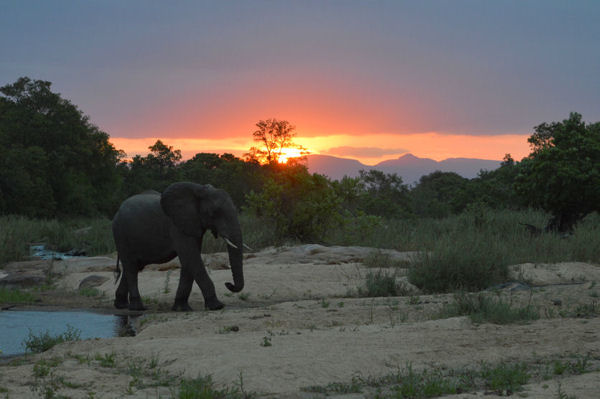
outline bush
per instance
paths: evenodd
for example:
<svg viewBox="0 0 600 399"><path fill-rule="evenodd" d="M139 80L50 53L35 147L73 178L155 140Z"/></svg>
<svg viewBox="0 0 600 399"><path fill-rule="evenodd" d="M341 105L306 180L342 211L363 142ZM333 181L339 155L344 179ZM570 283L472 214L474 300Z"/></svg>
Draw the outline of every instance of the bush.
<svg viewBox="0 0 600 399"><path fill-rule="evenodd" d="M410 267L408 277L409 281L426 292L448 292L461 289L472 291L480 290L507 280L509 263L506 258L506 248L491 240L478 234L469 234L463 237L455 237L447 236L439 240L432 250L420 252L415 259L415 264Z"/></svg>

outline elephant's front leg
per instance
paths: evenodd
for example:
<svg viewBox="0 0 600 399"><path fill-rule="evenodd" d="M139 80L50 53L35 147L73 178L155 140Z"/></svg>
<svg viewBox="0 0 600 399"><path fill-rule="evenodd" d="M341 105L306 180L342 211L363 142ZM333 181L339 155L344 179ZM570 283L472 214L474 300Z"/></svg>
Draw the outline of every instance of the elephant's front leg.
<svg viewBox="0 0 600 399"><path fill-rule="evenodd" d="M182 266L180 270L180 277L175 299L175 301L172 307L172 310L177 311L190 311L194 310L189 305L188 301L194 281L193 274L188 268Z"/></svg>
<svg viewBox="0 0 600 399"><path fill-rule="evenodd" d="M199 240L192 237L185 236L181 233L175 231L176 239L175 248L179 257L181 268L180 278L173 310L191 310L188 301L192 286L195 280L202 292L206 308L210 310L219 310L225 306L217 298L214 285L207 272L202 261Z"/></svg>

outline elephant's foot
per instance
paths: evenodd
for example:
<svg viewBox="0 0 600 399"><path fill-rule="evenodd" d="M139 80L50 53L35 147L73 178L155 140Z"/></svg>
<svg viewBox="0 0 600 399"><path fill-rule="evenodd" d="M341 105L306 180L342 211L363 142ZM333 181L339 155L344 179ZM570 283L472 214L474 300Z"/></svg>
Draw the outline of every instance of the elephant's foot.
<svg viewBox="0 0 600 399"><path fill-rule="evenodd" d="M205 308L209 310L220 310L220 309L224 308L224 304L218 300L216 296L214 296L209 298L205 298Z"/></svg>
<svg viewBox="0 0 600 399"><path fill-rule="evenodd" d="M186 300L175 300L175 301L171 309L171 310L176 311L191 311L193 310L188 303L188 301Z"/></svg>
<svg viewBox="0 0 600 399"><path fill-rule="evenodd" d="M130 297L130 302L127 309L131 310L140 311L147 310L147 309L143 304L140 297Z"/></svg>
<svg viewBox="0 0 600 399"><path fill-rule="evenodd" d="M129 307L129 301L128 303L127 299L121 299L117 298L114 300L114 304L115 308L120 309L125 309Z"/></svg>

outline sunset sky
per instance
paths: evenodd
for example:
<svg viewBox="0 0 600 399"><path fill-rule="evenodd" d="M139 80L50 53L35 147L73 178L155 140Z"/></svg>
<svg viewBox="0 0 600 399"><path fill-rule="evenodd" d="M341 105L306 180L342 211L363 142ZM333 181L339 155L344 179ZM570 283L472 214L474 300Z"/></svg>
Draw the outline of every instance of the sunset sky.
<svg viewBox="0 0 600 399"><path fill-rule="evenodd" d="M147 154L147 147L159 138L181 151L186 159L198 152L231 152L241 157L252 145L252 132L257 121L272 118L288 120L297 127L297 142L313 152L357 159L369 165L407 153L440 160L450 157L500 159L509 152L518 160L530 152L526 139L537 124L565 119L572 110L581 113L587 122L600 122L600 1L323 1L93 1L54 1L0 0L0 85L12 83L22 76L52 81L54 90L73 102L128 155Z"/></svg>

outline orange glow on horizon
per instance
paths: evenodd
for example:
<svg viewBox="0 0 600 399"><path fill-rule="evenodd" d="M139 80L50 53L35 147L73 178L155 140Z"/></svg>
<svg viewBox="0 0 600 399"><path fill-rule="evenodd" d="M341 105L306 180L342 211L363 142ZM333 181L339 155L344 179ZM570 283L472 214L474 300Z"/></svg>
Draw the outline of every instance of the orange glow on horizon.
<svg viewBox="0 0 600 399"><path fill-rule="evenodd" d="M291 148L285 148L283 149L282 149L281 153L278 158L278 162L283 164L287 163L289 159L293 158L297 158L314 152L305 149Z"/></svg>
<svg viewBox="0 0 600 399"><path fill-rule="evenodd" d="M366 165L373 165L388 159L395 159L406 153L411 153L417 157L433 159L439 161L449 158L474 158L496 160L501 160L507 152L516 160L520 160L529 154L528 134L517 134L488 136L454 135L431 132L431 133L397 135L391 134L344 135L298 136L294 137L294 143L310 149L311 154L329 155L341 158L355 159ZM214 139L160 137L165 144L181 150L184 160L192 158L196 153L229 153L242 158L255 143L250 135L243 137L220 138ZM154 144L159 137L134 138L110 137L110 140L116 148L124 150L129 158L137 155L146 156L149 152L148 147ZM284 149L284 156L281 162L301 155L298 149ZM375 153L364 149L377 150Z"/></svg>

